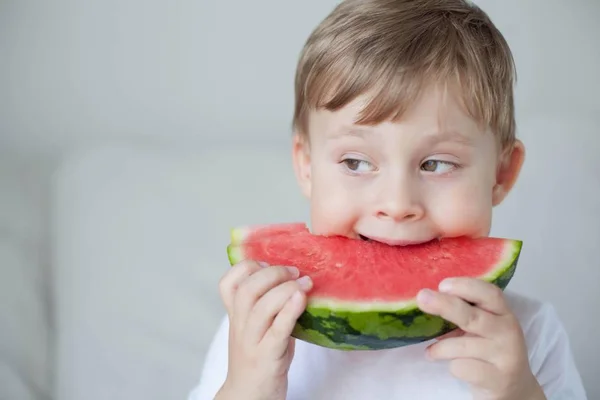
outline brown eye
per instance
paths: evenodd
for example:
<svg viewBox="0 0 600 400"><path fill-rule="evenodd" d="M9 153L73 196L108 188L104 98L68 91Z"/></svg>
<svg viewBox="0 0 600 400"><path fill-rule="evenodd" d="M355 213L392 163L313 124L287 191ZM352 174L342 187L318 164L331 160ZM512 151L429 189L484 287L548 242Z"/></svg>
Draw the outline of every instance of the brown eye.
<svg viewBox="0 0 600 400"><path fill-rule="evenodd" d="M353 171L356 171L360 166L361 160L351 159L344 160L345 165L346 163L347 168Z"/></svg>
<svg viewBox="0 0 600 400"><path fill-rule="evenodd" d="M428 160L421 165L421 169L428 172L435 172L437 167L438 167L438 161L434 160Z"/></svg>
<svg viewBox="0 0 600 400"><path fill-rule="evenodd" d="M374 167L370 162L364 160L358 159L352 159L348 158L343 160L342 162L347 170L353 173L359 173L357 174L367 173L373 171Z"/></svg>
<svg viewBox="0 0 600 400"><path fill-rule="evenodd" d="M420 165L421 170L428 172L428 173L443 174L451 172L460 167L456 163L444 161L436 160L429 160Z"/></svg>

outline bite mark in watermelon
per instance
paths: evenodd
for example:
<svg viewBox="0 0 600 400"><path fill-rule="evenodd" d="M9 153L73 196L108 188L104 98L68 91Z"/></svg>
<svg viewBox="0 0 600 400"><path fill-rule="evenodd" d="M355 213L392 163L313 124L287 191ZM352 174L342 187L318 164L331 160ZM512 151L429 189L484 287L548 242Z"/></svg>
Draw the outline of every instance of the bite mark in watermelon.
<svg viewBox="0 0 600 400"><path fill-rule="evenodd" d="M298 339L324 347L348 350L373 350L400 347L433 339L456 328L453 324L439 317L423 313L416 305L416 294L423 288L436 289L441 281L448 277L466 276L486 280L504 290L514 275L523 243L518 240L486 237L477 239L461 238L445 239L412 246L392 246L377 242L357 240L343 237L329 237L311 234L305 224L293 223L232 228L231 241L227 248L230 264L234 265L245 259L265 262L271 265L296 266L302 275L309 275L313 281L313 287L308 296L307 308L297 321L292 335Z"/></svg>

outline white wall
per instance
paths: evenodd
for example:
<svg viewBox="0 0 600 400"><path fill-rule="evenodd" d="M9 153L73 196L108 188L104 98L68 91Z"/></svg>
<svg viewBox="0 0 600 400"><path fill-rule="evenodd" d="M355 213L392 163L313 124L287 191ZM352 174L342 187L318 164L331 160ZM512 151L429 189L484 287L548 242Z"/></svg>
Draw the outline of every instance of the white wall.
<svg viewBox="0 0 600 400"><path fill-rule="evenodd" d="M302 45L309 33L339 0L282 1L278 0L185 0L176 2L145 0L98 0L86 1L64 0L4 0L0 10L0 89L0 140L22 149L52 150L122 138L149 140L160 138L196 142L200 139L248 141L258 138L280 143L288 131L292 111L294 67ZM596 0L478 0L500 27L513 48L519 72L517 103L519 115L540 111L598 109L600 53L596 44L600 34L600 2Z"/></svg>
<svg viewBox="0 0 600 400"><path fill-rule="evenodd" d="M0 158L0 399L31 400L46 399L50 391L51 379L51 335L49 329L51 322L49 295L50 284L49 275L49 261L46 237L49 193L49 179L48 172L52 165L31 160L25 162L15 159L9 160L5 153Z"/></svg>

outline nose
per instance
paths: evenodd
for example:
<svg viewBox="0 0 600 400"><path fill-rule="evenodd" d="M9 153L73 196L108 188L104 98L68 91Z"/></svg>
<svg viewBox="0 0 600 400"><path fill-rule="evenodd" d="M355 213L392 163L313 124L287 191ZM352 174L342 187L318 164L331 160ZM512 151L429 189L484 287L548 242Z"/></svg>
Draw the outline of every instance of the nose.
<svg viewBox="0 0 600 400"><path fill-rule="evenodd" d="M425 211L417 185L412 185L408 182L396 182L395 184L387 185L385 189L381 192L375 209L377 218L396 222L407 221L416 221L423 218Z"/></svg>

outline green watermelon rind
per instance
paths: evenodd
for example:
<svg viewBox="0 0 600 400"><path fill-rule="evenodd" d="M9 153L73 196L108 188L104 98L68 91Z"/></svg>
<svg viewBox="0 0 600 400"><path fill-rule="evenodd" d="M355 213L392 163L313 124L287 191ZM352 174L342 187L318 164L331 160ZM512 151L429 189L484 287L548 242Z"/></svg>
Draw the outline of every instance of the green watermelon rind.
<svg viewBox="0 0 600 400"><path fill-rule="evenodd" d="M252 230L248 227L238 227L240 228L235 228L230 230L230 243L234 245L242 243L251 231Z"/></svg>
<svg viewBox="0 0 600 400"><path fill-rule="evenodd" d="M375 350L399 347L419 343L433 339L453 330L457 326L439 317L421 312L415 301L391 303L370 303L334 302L316 298L312 298L295 325L292 336L303 341L324 347L341 350ZM507 239L505 253L496 265L490 268L490 273L479 278L495 285L504 290L514 275L522 247L522 241ZM235 228L236 232L235 238L227 247L228 259L232 266L244 260L242 242L249 228Z"/></svg>

